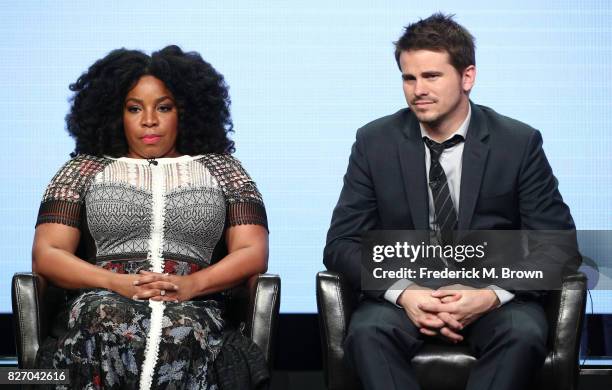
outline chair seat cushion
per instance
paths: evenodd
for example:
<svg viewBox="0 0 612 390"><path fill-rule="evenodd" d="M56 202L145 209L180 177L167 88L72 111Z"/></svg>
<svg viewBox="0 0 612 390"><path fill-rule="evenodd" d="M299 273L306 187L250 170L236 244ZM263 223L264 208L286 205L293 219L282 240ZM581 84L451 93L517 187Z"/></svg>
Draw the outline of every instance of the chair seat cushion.
<svg viewBox="0 0 612 390"><path fill-rule="evenodd" d="M412 364L419 382L423 390L464 390L472 367L476 363L476 358L470 353L469 348L465 345L451 345L427 343L423 346L419 352L412 360ZM541 370L537 371L532 388L541 390L550 388L549 384L553 383L552 378L552 353L549 352Z"/></svg>
<svg viewBox="0 0 612 390"><path fill-rule="evenodd" d="M469 348L465 345L450 345L426 343L412 360L412 364L419 382L423 390L461 390L465 389L471 367L476 362L476 358L470 353Z"/></svg>

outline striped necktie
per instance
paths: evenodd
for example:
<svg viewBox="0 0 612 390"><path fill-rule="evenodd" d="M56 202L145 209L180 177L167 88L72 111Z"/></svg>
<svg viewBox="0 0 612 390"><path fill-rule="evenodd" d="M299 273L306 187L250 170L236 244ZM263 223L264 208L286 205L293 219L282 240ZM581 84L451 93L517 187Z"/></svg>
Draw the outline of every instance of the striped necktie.
<svg viewBox="0 0 612 390"><path fill-rule="evenodd" d="M463 136L456 134L454 137L442 143L438 143L426 137L422 137L430 152L430 160L431 162L429 174L429 185L432 192L434 206L436 230L440 231L441 240L443 245L452 244L452 236L457 224L457 213L451 198L446 175L440 163L439 159L445 149L452 147L463 141Z"/></svg>

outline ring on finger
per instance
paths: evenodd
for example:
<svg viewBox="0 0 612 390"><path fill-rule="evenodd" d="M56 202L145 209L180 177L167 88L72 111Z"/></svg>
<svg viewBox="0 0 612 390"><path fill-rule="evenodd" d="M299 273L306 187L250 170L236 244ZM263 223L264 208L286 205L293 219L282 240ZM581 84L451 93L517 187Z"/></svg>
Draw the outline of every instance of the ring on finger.
<svg viewBox="0 0 612 390"><path fill-rule="evenodd" d="M162 289L160 292L161 297L162 296L165 296L166 292L166 291Z"/></svg>

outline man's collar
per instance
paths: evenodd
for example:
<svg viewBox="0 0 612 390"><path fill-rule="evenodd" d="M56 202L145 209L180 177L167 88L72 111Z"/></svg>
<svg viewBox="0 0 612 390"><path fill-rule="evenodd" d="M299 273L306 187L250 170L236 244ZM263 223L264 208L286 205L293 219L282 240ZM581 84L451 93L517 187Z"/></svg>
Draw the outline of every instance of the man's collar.
<svg viewBox="0 0 612 390"><path fill-rule="evenodd" d="M461 135L465 140L466 138L471 118L471 104L468 104L468 113L466 117L458 129L451 134L449 136L445 141L452 138L456 135ZM422 138L424 137L431 138L426 131L421 123L419 121L419 126Z"/></svg>

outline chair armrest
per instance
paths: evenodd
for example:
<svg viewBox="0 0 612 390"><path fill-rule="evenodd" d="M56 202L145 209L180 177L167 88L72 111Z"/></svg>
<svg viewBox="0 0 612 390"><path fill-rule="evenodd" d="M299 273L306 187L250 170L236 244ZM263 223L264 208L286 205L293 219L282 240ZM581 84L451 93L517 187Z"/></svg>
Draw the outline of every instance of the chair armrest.
<svg viewBox="0 0 612 390"><path fill-rule="evenodd" d="M325 381L329 390L352 389L360 388L359 384L353 373L345 367L343 360L344 354L343 346L351 316L356 307L357 301L356 297L345 278L338 273L330 271L322 271L317 274L316 291L319 316L319 324L321 336L324 373Z"/></svg>
<svg viewBox="0 0 612 390"><path fill-rule="evenodd" d="M549 333L549 341L551 350L552 364L553 369L551 373L553 377L549 379L559 384L559 389L563 386L573 389L577 388L579 349L580 339L585 312L587 278L582 272L565 276L561 290L550 292L546 306L550 326Z"/></svg>
<svg viewBox="0 0 612 390"><path fill-rule="evenodd" d="M273 359L273 350L274 340L278 323L280 303L280 299L281 281L279 275L263 274L251 278L248 283L249 289L249 316L246 323L246 331L250 338L262 349L270 367L272 367Z"/></svg>
<svg viewBox="0 0 612 390"><path fill-rule="evenodd" d="M257 344L263 352L270 368L272 368L274 344L279 315L281 282L279 275L265 274L251 276L246 283L231 289L228 298L226 313L229 320L237 324L241 322L245 324L244 334Z"/></svg>
<svg viewBox="0 0 612 390"><path fill-rule="evenodd" d="M24 369L34 367L37 352L43 340L46 336L48 332L48 327L47 318L44 312L43 298L46 288L46 282L42 277L34 273L15 273L12 279L12 300L13 322L18 360L18 367Z"/></svg>

